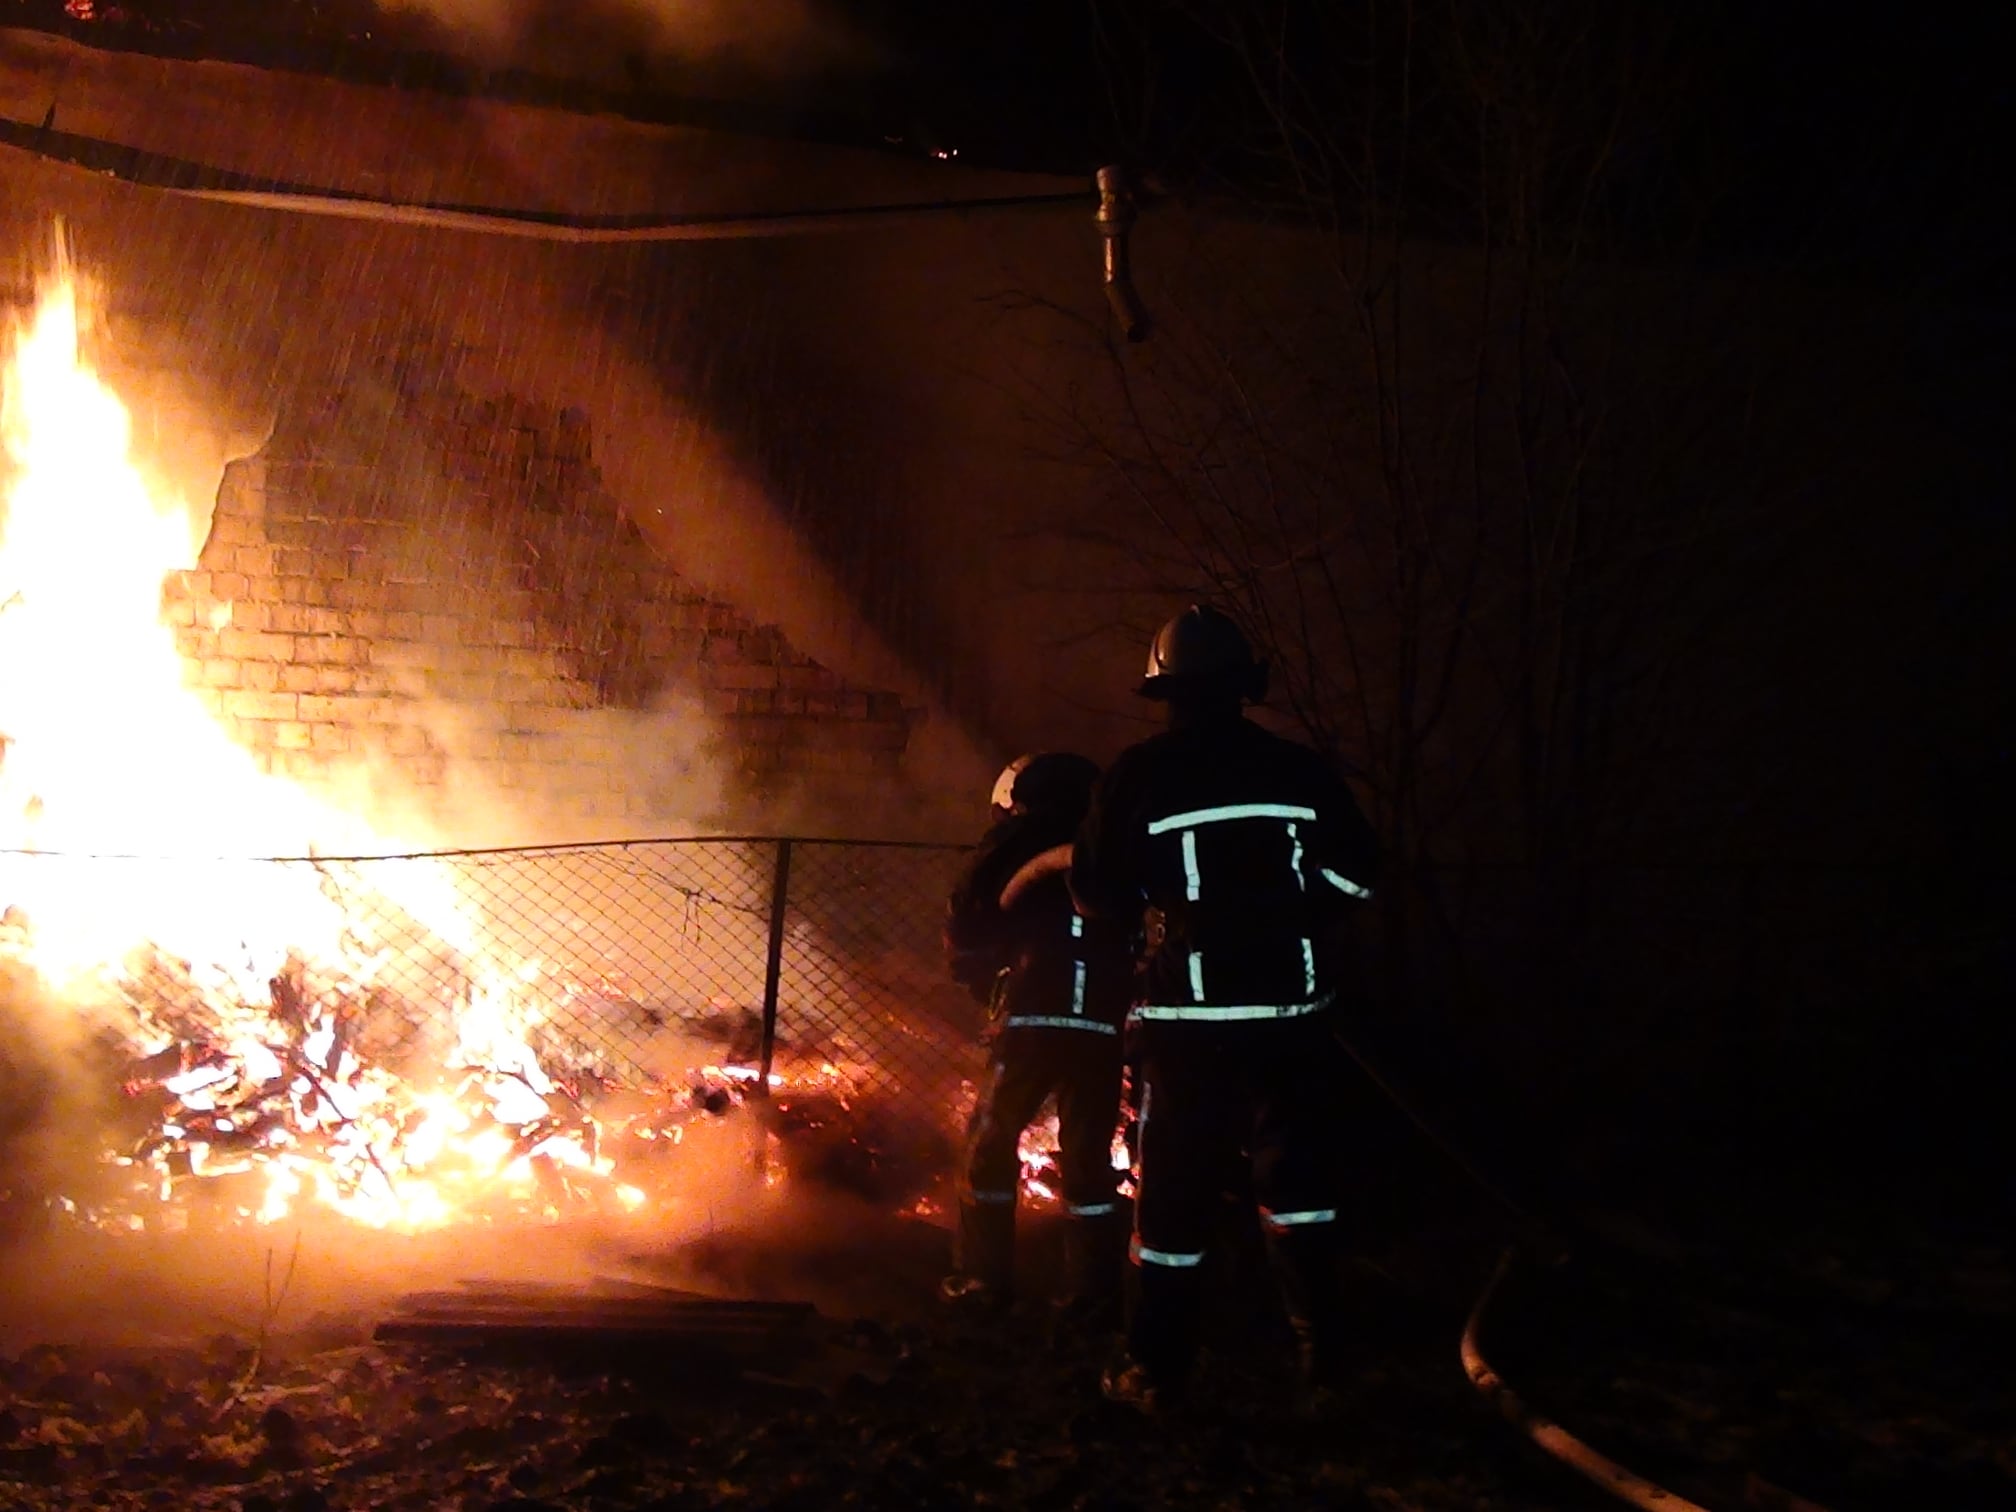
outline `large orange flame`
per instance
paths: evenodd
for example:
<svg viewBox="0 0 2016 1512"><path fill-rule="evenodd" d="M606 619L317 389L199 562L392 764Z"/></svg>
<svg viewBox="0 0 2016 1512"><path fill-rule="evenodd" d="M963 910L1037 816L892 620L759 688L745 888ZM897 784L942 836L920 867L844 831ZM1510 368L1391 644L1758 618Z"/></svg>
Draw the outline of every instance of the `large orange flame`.
<svg viewBox="0 0 2016 1512"><path fill-rule="evenodd" d="M130 455L130 419L119 398L81 356L77 282L66 266L19 331L4 375L4 496L0 496L0 909L26 916L8 946L61 994L119 974L145 946L184 963L213 1019L203 1062L160 1084L177 1100L170 1119L197 1176L226 1167L264 1170L264 1193L245 1216L270 1221L305 1196L367 1223L417 1228L450 1220L499 1189L536 1195L536 1162L608 1175L607 1160L576 1130L536 1140L553 1119L555 1089L526 1042L538 1005L521 989L537 971L483 958L449 873L424 864L398 868L390 906L466 957L473 988L456 1006L456 1042L439 1089L417 1089L384 1070L357 1063L327 1004L290 1004L288 1015L268 984L304 960L331 980L366 984L377 967L355 921L308 868L206 867L203 887L190 886L192 862L220 858L424 849L261 769L187 687L172 632L159 616L164 578L192 565L182 501L162 496ZM171 1119L234 1135L228 1159ZM137 1051L170 1037L142 1011L133 1027ZM259 1107L261 1133L249 1149L239 1108ZM609 1185L623 1204L642 1200L634 1188Z"/></svg>

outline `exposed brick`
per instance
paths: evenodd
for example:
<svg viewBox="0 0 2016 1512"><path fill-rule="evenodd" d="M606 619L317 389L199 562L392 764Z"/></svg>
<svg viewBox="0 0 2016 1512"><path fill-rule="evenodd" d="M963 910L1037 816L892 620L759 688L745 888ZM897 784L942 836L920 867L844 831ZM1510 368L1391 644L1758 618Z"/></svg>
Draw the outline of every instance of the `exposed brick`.
<svg viewBox="0 0 2016 1512"><path fill-rule="evenodd" d="M711 687L728 690L774 689L778 682L777 667L754 664L731 664L706 667L703 676Z"/></svg>
<svg viewBox="0 0 2016 1512"><path fill-rule="evenodd" d="M379 641L371 649L371 662L382 669L403 668L430 668L437 660L436 649L422 642L398 641Z"/></svg>
<svg viewBox="0 0 2016 1512"><path fill-rule="evenodd" d="M240 686L240 664L237 660L226 657L219 657L200 662L201 681L202 685L215 688L235 688Z"/></svg>
<svg viewBox="0 0 2016 1512"><path fill-rule="evenodd" d="M294 637L268 632L245 631L232 627L218 632L218 648L226 655L248 660L260 660L282 662L291 660L295 644Z"/></svg>
<svg viewBox="0 0 2016 1512"><path fill-rule="evenodd" d="M361 642L347 635L326 634L297 636L292 641L292 659L297 662L342 666L353 665L362 660L365 648Z"/></svg>
<svg viewBox="0 0 2016 1512"><path fill-rule="evenodd" d="M210 534L206 548L206 556L210 547L224 549L233 548L260 541L259 523L240 514L226 512L220 508L213 516Z"/></svg>
<svg viewBox="0 0 2016 1512"><path fill-rule="evenodd" d="M555 672L554 660L548 652L537 650L509 650L502 653L501 660L503 669L512 675L530 678L544 679L553 676Z"/></svg>
<svg viewBox="0 0 2016 1512"><path fill-rule="evenodd" d="M362 721L368 717L367 701L352 697L332 695L303 695L298 697L298 718L310 723Z"/></svg>
<svg viewBox="0 0 2016 1512"><path fill-rule="evenodd" d="M681 685L720 723L719 739L753 780L774 790L794 773L888 774L908 739L911 721L899 698L847 688L833 672L797 654L778 631L696 593L660 562L600 487L586 415L512 400L471 399L418 360L383 365L395 388L397 430L430 448L419 468L361 449L345 453L337 416L308 417L294 444L315 448L302 463L276 458L256 470L233 469L204 553L203 570L163 589L164 614L199 674L205 658L239 663L239 683L201 691L253 743L302 760L299 770L327 770L328 759L382 746L414 783L440 780L440 754L413 723L417 699L455 698L462 735L456 754L492 779L538 793L543 804L574 794L604 814L657 814L655 796L616 770L627 748L600 707L603 697L633 701L642 689ZM274 719L256 704L223 701L244 693L294 699L295 719ZM210 603L236 606L229 626L205 618Z"/></svg>
<svg viewBox="0 0 2016 1512"><path fill-rule="evenodd" d="M558 732L571 728L579 717L574 711L548 705L517 702L507 704L502 727L511 732Z"/></svg>
<svg viewBox="0 0 2016 1512"><path fill-rule="evenodd" d="M264 531L268 543L277 548L306 550L319 536L321 527L300 517L278 518L269 516ZM296 572L289 575L306 576L305 572ZM277 557L274 570L281 570ZM300 564L305 567L305 556Z"/></svg>
<svg viewBox="0 0 2016 1512"><path fill-rule="evenodd" d="M296 716L297 696L289 693L235 690L226 693L221 701L222 712L233 718L260 720L290 720Z"/></svg>
<svg viewBox="0 0 2016 1512"><path fill-rule="evenodd" d="M451 697L464 704L477 704L497 701L503 688L503 682L493 674L464 672L453 674L448 684Z"/></svg>
<svg viewBox="0 0 2016 1512"><path fill-rule="evenodd" d="M824 692L837 686L838 680L833 673L815 664L807 664L784 666L779 668L779 682L782 687L795 690Z"/></svg>

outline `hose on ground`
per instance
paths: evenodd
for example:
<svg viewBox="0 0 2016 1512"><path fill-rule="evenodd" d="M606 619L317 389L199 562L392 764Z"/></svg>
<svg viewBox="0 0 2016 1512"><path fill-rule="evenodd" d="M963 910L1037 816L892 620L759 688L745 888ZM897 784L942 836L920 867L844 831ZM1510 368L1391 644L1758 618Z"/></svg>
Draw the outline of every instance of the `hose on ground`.
<svg viewBox="0 0 2016 1512"><path fill-rule="evenodd" d="M1548 1454L1617 1498L1648 1512L1708 1512L1704 1508L1640 1476L1590 1447L1558 1424L1533 1410L1506 1384L1481 1353L1478 1340L1485 1312L1514 1264L1515 1252L1509 1249L1502 1254L1471 1311L1461 1341L1462 1366L1473 1385L1502 1416Z"/></svg>
<svg viewBox="0 0 2016 1512"><path fill-rule="evenodd" d="M1613 1496L1647 1512L1707 1512L1702 1507L1627 1469L1530 1407L1503 1380L1482 1354L1479 1341L1484 1315L1515 1262L1516 1251L1504 1250L1470 1313L1460 1345L1462 1364L1472 1384L1500 1414L1545 1452ZM1819 1504L1778 1487L1753 1474L1746 1478L1745 1504L1761 1512L1828 1512Z"/></svg>

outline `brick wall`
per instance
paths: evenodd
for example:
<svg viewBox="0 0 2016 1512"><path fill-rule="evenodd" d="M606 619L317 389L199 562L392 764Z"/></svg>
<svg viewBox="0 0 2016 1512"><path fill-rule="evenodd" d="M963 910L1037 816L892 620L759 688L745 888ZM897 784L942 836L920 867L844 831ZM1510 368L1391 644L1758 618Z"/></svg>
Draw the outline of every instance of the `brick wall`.
<svg viewBox="0 0 2016 1512"><path fill-rule="evenodd" d="M368 767L420 793L453 780L520 797L528 812L568 821L697 821L696 793L719 805L806 789L840 797L886 783L901 763L914 714L894 695L856 687L792 649L781 634L691 590L650 550L600 483L589 424L579 412L542 410L510 397L466 393L395 367L344 385L342 395L286 413L261 455L228 470L198 568L169 583L165 600L191 684L267 767L312 781Z"/></svg>

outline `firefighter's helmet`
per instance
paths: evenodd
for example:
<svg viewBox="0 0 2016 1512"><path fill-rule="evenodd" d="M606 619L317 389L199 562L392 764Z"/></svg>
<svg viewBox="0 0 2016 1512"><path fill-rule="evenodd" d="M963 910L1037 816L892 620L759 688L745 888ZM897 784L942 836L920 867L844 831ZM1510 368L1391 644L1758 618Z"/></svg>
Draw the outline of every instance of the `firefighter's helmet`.
<svg viewBox="0 0 2016 1512"><path fill-rule="evenodd" d="M1022 755L1004 767L994 785L991 801L997 817L1035 812L1084 813L1100 771L1091 759L1068 751Z"/></svg>
<svg viewBox="0 0 2016 1512"><path fill-rule="evenodd" d="M1232 619L1209 606L1193 605L1164 624L1150 645L1145 676L1136 691L1143 697L1166 700L1195 696L1210 697L1231 696L1256 703L1266 696L1269 667L1255 657L1247 638Z"/></svg>

